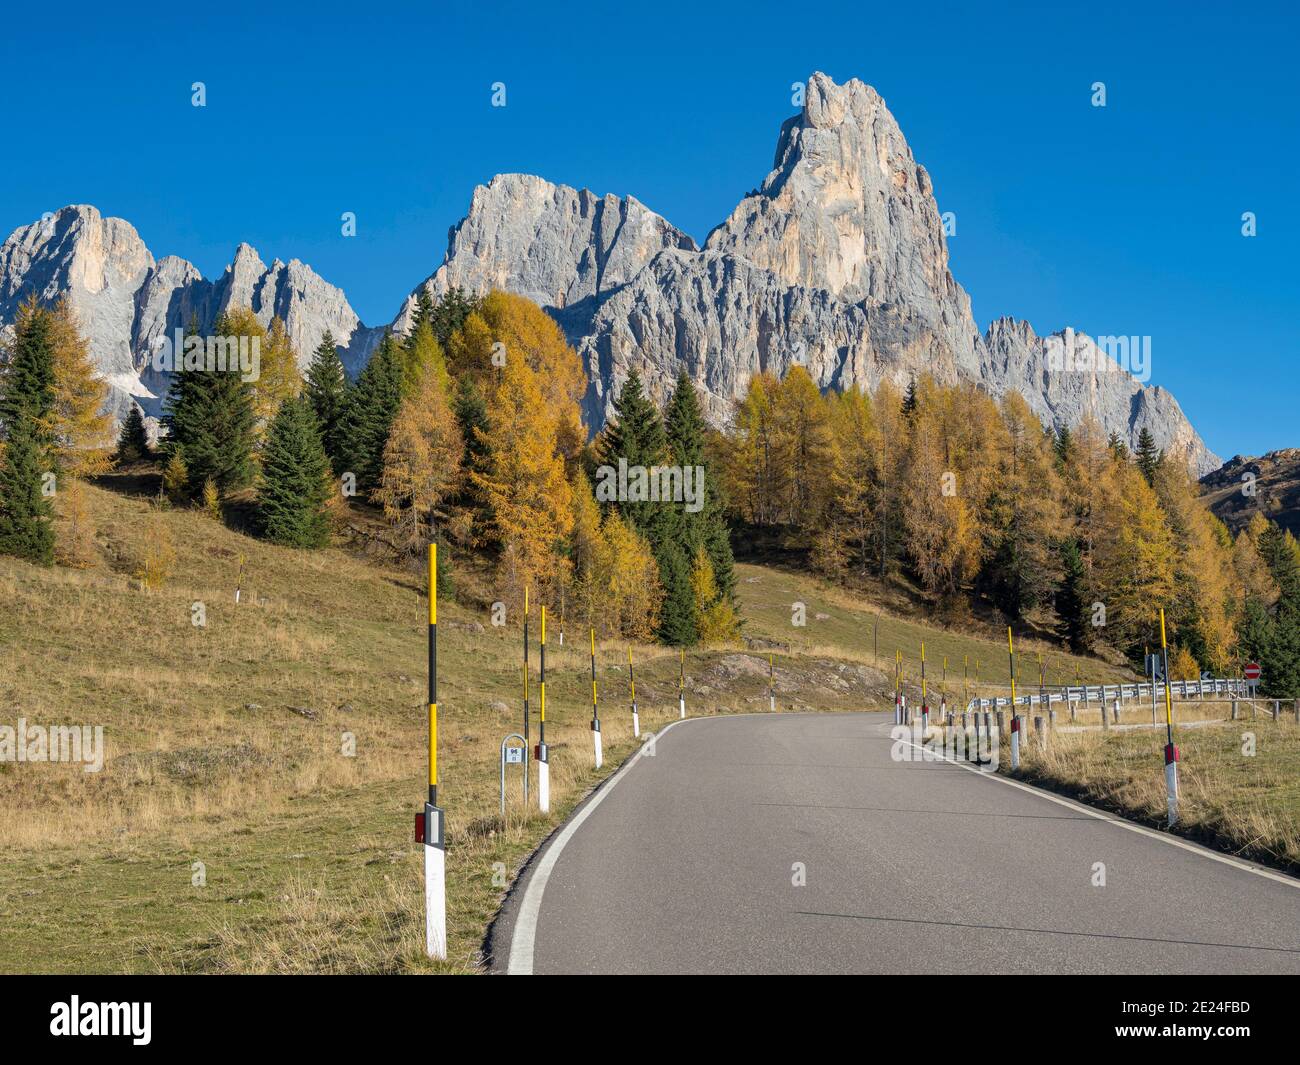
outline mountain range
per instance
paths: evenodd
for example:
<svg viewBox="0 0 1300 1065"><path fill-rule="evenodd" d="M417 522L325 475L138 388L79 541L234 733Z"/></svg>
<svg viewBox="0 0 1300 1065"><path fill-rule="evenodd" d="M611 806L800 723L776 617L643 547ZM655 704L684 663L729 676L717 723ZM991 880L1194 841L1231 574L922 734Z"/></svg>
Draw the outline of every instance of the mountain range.
<svg viewBox="0 0 1300 1065"><path fill-rule="evenodd" d="M632 196L599 195L522 174L501 174L473 190L468 215L451 229L443 262L403 301L391 327L406 330L420 288L437 295L456 285L477 294L496 287L527 296L548 310L577 349L589 377L583 412L593 430L602 425L629 370L638 368L651 394L663 400L683 368L696 385L709 420L723 426L756 371L779 374L799 362L824 389L906 382L926 371L942 382L973 381L996 397L1018 389L1045 424L1070 426L1089 413L1135 446L1141 429L1149 429L1157 444L1204 475L1220 466L1167 390L1138 381L1086 335L1066 329L1042 338L1025 322L1003 316L979 331L967 295L949 271L947 239L929 173L916 160L880 94L857 79L840 85L818 72L806 84L803 108L780 129L772 170L700 244ZM0 329L10 328L18 305L33 290L43 300L66 295L77 314L96 365L111 386L113 411L121 416L133 401L157 416L168 381L149 364L157 339L196 320L205 331L229 305L248 304L264 323L280 315L304 366L327 328L343 348L344 365L355 375L385 330L363 325L342 292L298 260L265 264L254 249L242 243L220 279L206 281L191 263L171 255L157 261L131 225L88 206L70 206L14 231L0 248Z"/></svg>

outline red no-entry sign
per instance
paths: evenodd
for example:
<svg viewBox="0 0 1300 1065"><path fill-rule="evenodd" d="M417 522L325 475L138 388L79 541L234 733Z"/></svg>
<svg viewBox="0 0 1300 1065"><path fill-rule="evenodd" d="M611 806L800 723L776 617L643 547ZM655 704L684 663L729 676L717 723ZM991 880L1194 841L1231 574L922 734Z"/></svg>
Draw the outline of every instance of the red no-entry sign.
<svg viewBox="0 0 1300 1065"><path fill-rule="evenodd" d="M1256 681L1261 677L1261 666L1257 663L1252 662L1245 665L1243 671L1243 675L1247 680Z"/></svg>

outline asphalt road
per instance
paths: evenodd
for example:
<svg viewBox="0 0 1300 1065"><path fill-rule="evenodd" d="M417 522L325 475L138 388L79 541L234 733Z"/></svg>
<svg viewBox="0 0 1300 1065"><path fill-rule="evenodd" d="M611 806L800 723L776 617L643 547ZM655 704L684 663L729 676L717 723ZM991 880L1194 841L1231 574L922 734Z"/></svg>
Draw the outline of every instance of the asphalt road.
<svg viewBox="0 0 1300 1065"><path fill-rule="evenodd" d="M1216 859L1201 847L1140 831L1067 802L946 763L895 761L891 756L892 714L758 715L688 720L659 735L652 756L641 755L592 797L536 856L513 891L493 932L491 951L497 971L570 973L1300 973L1300 882ZM1096 862L1105 865L1105 886L1094 886Z"/></svg>

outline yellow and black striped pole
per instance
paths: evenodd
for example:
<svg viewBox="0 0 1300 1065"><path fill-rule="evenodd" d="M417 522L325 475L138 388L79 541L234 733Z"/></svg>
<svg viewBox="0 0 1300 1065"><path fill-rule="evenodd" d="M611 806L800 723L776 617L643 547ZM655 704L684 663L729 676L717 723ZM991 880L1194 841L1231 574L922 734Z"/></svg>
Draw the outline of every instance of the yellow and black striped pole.
<svg viewBox="0 0 1300 1065"><path fill-rule="evenodd" d="M543 605L540 609L539 691L539 742L536 748L536 759L538 763L538 784L539 808L542 813L549 813L549 772L548 749L545 741L546 701L546 609Z"/></svg>
<svg viewBox="0 0 1300 1065"><path fill-rule="evenodd" d="M426 910L426 951L431 958L446 959L445 839L443 810L437 806L438 767L437 750L436 622L437 618L437 545L430 543L428 555L428 586L429 602L428 635L428 792L423 814Z"/></svg>
<svg viewBox="0 0 1300 1065"><path fill-rule="evenodd" d="M926 663L925 644L922 640L920 648L920 669L921 693L922 737L923 743L929 730L927 686L926 677Z"/></svg>
<svg viewBox="0 0 1300 1065"><path fill-rule="evenodd" d="M529 590L525 586L524 595L523 650L523 731L525 751L529 749L530 714L529 697ZM528 772L527 761L525 761L524 772L524 800L526 808L528 799Z"/></svg>
<svg viewBox="0 0 1300 1065"><path fill-rule="evenodd" d="M603 762L603 755L601 731L599 718L594 637L594 627L591 627L590 632L591 669L592 701L593 713L591 725L593 736L595 767L601 769Z"/></svg>
<svg viewBox="0 0 1300 1065"><path fill-rule="evenodd" d="M1009 659L1009 668L1011 695L1011 747L1012 769L1018 769L1020 758L1020 724L1016 704L1016 687L1015 664L1012 631L1009 625L1007 630Z"/></svg>
<svg viewBox="0 0 1300 1065"><path fill-rule="evenodd" d="M634 738L639 738L640 734L639 723L639 716L636 699L634 671L632 654L632 650L629 644L628 651L628 657L631 703L631 712Z"/></svg>
<svg viewBox="0 0 1300 1065"><path fill-rule="evenodd" d="M1169 671L1164 610L1160 608L1161 645L1164 680L1167 735L1167 742L1165 750L1165 766L1168 808L1168 825L1171 827L1176 824L1178 817L1178 777L1177 768L1179 753L1173 739L1172 726L1172 709L1171 686Z"/></svg>

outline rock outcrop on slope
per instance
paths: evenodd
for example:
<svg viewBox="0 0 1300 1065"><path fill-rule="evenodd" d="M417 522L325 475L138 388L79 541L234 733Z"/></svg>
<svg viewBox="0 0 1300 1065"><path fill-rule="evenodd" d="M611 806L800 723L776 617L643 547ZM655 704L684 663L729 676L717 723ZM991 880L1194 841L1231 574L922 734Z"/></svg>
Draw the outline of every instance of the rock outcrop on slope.
<svg viewBox="0 0 1300 1065"><path fill-rule="evenodd" d="M1235 533L1248 524L1257 512L1300 537L1300 449L1290 448L1267 453L1261 457L1235 456L1219 468L1201 479L1202 494L1213 511Z"/></svg>
<svg viewBox="0 0 1300 1065"><path fill-rule="evenodd" d="M10 330L20 302L33 293L44 301L66 296L88 341L92 361L110 384L110 408L119 419L135 400L150 416L157 416L167 387L167 376L154 371L151 362L159 340L196 320L201 330L209 329L219 314L233 305L249 305L263 324L280 315L304 367L327 328L343 348L344 362L354 369L363 363L383 330L364 327L342 293L296 259L286 264L276 260L268 267L248 244L240 244L230 267L215 281L206 281L191 263L171 255L156 261L133 227L121 219L103 217L93 206L69 206L15 231L0 247L0 329Z"/></svg>
<svg viewBox="0 0 1300 1065"><path fill-rule="evenodd" d="M632 198L601 197L525 175L501 175L475 190L467 217L453 230L442 265L424 284L436 294L455 284L479 292L495 286L525 295L548 307L579 352L589 375L585 414L593 427L602 424L629 369L636 367L662 400L682 367L693 378L714 424L725 424L755 371L782 373L795 361L804 364L822 388L874 387L886 378L901 386L924 371L943 381L973 380L996 395L1017 387L1045 421L1066 426L1088 412L1133 443L1144 426L1169 453L1183 456L1200 474L1219 465L1166 390L1147 386L1124 371L1055 369L1048 362L1052 338L1037 338L1027 324L1001 319L982 335L974 322L968 296L951 274L944 231L929 175L915 160L900 129L876 90L854 79L841 86L819 72L808 81L803 111L782 125L772 171L709 235L701 247ZM404 328L412 302L409 298L394 326ZM1079 333L1077 343L1097 347Z"/></svg>

